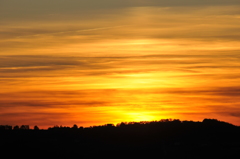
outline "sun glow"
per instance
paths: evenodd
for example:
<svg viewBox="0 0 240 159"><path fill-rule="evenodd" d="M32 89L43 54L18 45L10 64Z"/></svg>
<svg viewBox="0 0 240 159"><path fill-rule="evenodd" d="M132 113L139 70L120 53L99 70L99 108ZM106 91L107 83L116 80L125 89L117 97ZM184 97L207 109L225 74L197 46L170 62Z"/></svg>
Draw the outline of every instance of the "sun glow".
<svg viewBox="0 0 240 159"><path fill-rule="evenodd" d="M157 118L149 113L150 112L129 112L131 113L126 113L128 117L128 121L133 121L137 122L142 121L151 121L159 119L160 118Z"/></svg>

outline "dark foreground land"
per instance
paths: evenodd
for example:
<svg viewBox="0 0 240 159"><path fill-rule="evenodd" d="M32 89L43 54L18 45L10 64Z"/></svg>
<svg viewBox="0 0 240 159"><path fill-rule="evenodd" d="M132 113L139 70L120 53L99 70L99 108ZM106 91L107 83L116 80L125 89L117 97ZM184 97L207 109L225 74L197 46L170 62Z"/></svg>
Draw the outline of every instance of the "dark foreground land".
<svg viewBox="0 0 240 159"><path fill-rule="evenodd" d="M149 122L138 122L122 123L115 126L111 124L100 126L85 128L75 126L71 128L67 127L53 127L46 130L17 129L13 130L5 130L9 128L2 126L0 128L0 151L3 158L42 158L46 159L49 158L60 159L64 158L68 159L77 158L91 158L95 159L108 158L129 158L133 159L138 158L155 159L230 159L240 158L240 127L224 122L219 121L215 119L204 119L203 122L199 122L172 120L169 120L165 120Z"/></svg>

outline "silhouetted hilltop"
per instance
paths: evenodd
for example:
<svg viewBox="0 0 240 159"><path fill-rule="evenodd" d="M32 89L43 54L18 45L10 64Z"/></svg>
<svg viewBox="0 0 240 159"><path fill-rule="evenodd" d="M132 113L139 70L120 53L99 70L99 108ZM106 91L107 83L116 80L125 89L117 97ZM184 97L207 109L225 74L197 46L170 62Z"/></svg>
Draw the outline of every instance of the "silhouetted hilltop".
<svg viewBox="0 0 240 159"><path fill-rule="evenodd" d="M14 150L20 153L24 149L38 154L43 156L47 155L56 158L71 158L75 157L84 158L118 158L139 158L143 157L152 158L173 158L231 158L239 152L240 148L240 127L232 124L214 119L205 119L201 122L173 120L169 119L163 119L159 121L127 122L123 122L116 125L110 124L88 127L79 127L75 125L71 127L56 126L48 128L48 130L41 130L36 126L31 130L28 125L20 126L0 126L0 138L2 150Z"/></svg>

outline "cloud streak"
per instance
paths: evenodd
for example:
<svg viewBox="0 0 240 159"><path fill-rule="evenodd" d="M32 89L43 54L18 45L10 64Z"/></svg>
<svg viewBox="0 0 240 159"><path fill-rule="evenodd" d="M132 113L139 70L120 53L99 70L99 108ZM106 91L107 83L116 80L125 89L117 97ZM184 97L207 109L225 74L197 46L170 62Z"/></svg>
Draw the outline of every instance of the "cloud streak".
<svg viewBox="0 0 240 159"><path fill-rule="evenodd" d="M169 1L157 0L142 1L138 0L105 0L101 1L93 0L88 1L78 0L67 1L61 0L48 1L44 0L35 2L28 0L19 1L15 0L0 1L0 16L1 20L0 41L0 124L14 124L28 122L49 126L60 123L70 125L80 123L85 125L136 120L158 120L162 118L173 118L201 120L210 116L239 125L240 85L239 86L240 62L239 31L240 2L236 0L225 1L221 0L198 1L194 0ZM46 122L40 122L46 118Z"/></svg>

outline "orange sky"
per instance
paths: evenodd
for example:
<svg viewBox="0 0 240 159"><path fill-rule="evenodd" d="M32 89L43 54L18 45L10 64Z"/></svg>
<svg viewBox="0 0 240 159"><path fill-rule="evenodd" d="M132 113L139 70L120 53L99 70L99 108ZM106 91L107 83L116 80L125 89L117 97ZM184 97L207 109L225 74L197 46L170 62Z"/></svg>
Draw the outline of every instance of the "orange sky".
<svg viewBox="0 0 240 159"><path fill-rule="evenodd" d="M38 125L41 129L56 125L72 126L74 124L81 126L87 126L111 123L115 124L124 121L136 121L157 120L169 118L198 121L207 118L213 118L240 125L240 4L233 0L226 2L221 0L202 3L194 1L183 0L176 4L174 0L168 2L151 0L149 2L137 1L130 2L117 0L113 2L105 0L98 4L96 0L85 2L80 0L69 2L61 0L54 5L48 1L34 2L25 0L21 3L15 0L6 2L1 1L0 58L0 124L18 125L27 124L31 126Z"/></svg>

